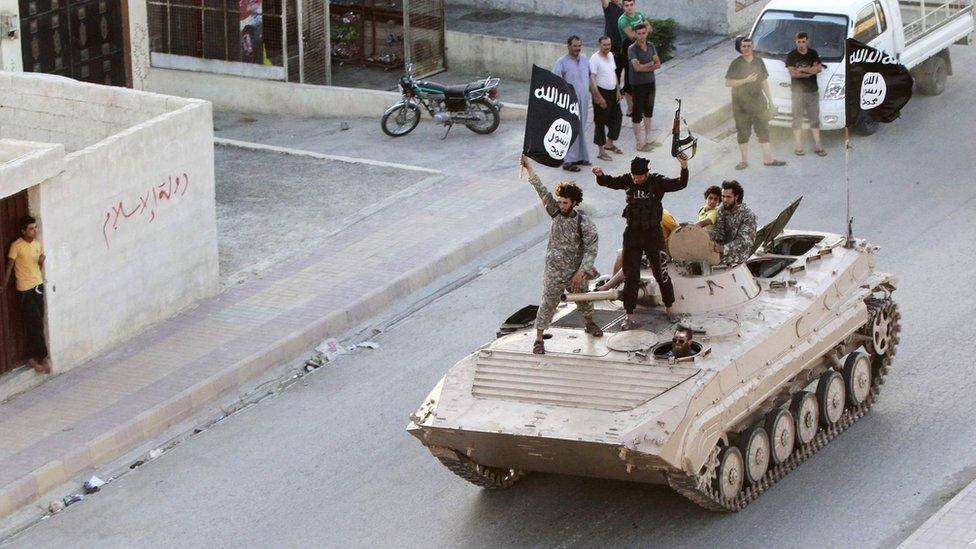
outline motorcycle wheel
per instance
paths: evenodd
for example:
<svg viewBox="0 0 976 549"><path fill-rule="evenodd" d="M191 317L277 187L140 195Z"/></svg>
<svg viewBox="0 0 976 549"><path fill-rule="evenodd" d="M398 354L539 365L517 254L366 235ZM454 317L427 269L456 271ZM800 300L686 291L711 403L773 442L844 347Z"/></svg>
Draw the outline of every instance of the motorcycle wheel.
<svg viewBox="0 0 976 549"><path fill-rule="evenodd" d="M418 124L421 117L421 112L419 107L413 103L404 103L399 108L384 114L381 123L382 131L392 137L398 137L403 136L411 132Z"/></svg>
<svg viewBox="0 0 976 549"><path fill-rule="evenodd" d="M473 106L473 108L483 113L486 118L484 122L471 122L466 124L467 128L476 133L484 135L490 134L496 130L500 123L500 113L497 107L487 100L483 99L476 102Z"/></svg>

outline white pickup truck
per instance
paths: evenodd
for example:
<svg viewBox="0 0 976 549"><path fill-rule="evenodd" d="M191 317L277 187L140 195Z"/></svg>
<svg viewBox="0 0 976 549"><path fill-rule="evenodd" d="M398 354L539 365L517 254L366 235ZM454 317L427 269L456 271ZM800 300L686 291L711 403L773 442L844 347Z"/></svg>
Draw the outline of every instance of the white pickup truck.
<svg viewBox="0 0 976 549"><path fill-rule="evenodd" d="M968 44L974 28L973 0L772 0L765 7L754 24L751 33L756 53L763 58L769 73L769 84L778 114L772 121L772 125L789 126L792 120L790 78L784 59L794 47L795 33L806 32L810 37L810 46L819 52L824 68L816 78L821 95L820 122L822 130L839 129L845 127L845 78L844 55L845 39L849 37L895 56L911 71L916 83L916 91L928 95L938 95L944 90L947 76L952 74L949 46L957 43ZM879 124L863 114L858 119L854 130L863 135L870 135L877 130Z"/></svg>

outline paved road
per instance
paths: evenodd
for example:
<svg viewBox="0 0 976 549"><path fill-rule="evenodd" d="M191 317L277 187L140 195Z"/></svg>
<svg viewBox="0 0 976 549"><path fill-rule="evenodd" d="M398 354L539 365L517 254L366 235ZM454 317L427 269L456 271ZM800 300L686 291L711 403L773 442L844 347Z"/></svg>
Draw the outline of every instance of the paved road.
<svg viewBox="0 0 976 549"><path fill-rule="evenodd" d="M568 546L611 545L677 547L733 546L894 546L976 475L974 400L976 339L971 321L976 295L971 287L976 266L976 200L973 189L976 148L970 124L976 115L970 92L976 85L976 48L954 50L954 75L944 96L914 98L901 120L855 145L856 232L882 246L878 266L902 276L897 296L905 323L900 351L879 403L863 420L741 513L726 516L705 512L663 487L548 475L531 475L511 491L483 492L452 476L403 431L406 420L447 366L490 337L501 318L537 297L543 247L538 245L424 308L378 338L381 348L346 356L275 399L256 405L111 485L107 490L28 531L13 545L27 547L74 545L112 547L155 545L206 546ZM829 139L830 157L791 157L788 169L757 169L735 174L746 184L746 200L765 220L799 193L806 196L792 226L840 231L843 227L843 152L836 137ZM587 200L599 214L603 241L600 264L605 267L618 241L620 197L587 184ZM668 198L667 207L688 218L699 203L700 189L729 175L734 157L697 176L690 191Z"/></svg>

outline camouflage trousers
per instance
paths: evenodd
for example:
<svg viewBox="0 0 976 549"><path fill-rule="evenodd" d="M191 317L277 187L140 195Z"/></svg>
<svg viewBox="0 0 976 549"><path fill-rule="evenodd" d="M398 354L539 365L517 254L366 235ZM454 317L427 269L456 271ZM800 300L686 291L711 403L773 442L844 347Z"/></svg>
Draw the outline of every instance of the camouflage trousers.
<svg viewBox="0 0 976 549"><path fill-rule="evenodd" d="M541 330L548 329L556 312L557 307L561 301L561 294L565 292L569 286L572 278L578 269L562 270L546 268L544 274L543 293L535 323L536 329ZM577 309L585 315L593 314L593 306L591 302L578 302Z"/></svg>

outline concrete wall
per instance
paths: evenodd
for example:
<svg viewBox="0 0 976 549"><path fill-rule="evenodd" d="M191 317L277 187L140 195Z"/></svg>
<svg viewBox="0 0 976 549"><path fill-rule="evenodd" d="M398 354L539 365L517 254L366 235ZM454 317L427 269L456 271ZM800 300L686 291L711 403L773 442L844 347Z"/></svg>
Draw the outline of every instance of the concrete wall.
<svg viewBox="0 0 976 549"><path fill-rule="evenodd" d="M378 123L385 109L397 101L400 95L394 92L353 88L299 84L166 69L151 68L146 87L155 92L184 97L200 98L212 102L215 109L257 113L280 114L303 117L375 117ZM525 120L525 106L506 104L501 111L502 120Z"/></svg>
<svg viewBox="0 0 976 549"><path fill-rule="evenodd" d="M150 94L134 94L120 88L82 85L72 79L51 75L32 73L20 73L15 79L12 73L0 78L0 137L15 139L63 144L68 152L79 150L177 107L178 103L161 96Z"/></svg>
<svg viewBox="0 0 976 549"><path fill-rule="evenodd" d="M531 66L535 64L547 69L551 69L554 61L566 53L566 47L562 44L458 32L454 31L447 31L445 37L446 55L448 66L453 70L469 73L484 74L526 81L531 80Z"/></svg>
<svg viewBox="0 0 976 549"><path fill-rule="evenodd" d="M31 98L33 109L22 105L0 109L0 136L47 142L60 136L71 142L62 173L43 182L31 194L31 210L38 215L46 251L47 309L48 333L53 365L58 372L65 370L219 290L214 187L212 112L209 103L123 89L8 73L0 75L0 87ZM81 120L67 116L66 107L73 106ZM85 138L80 131L91 123L91 137ZM18 124L3 123L13 117ZM28 124L36 125L31 136Z"/></svg>

